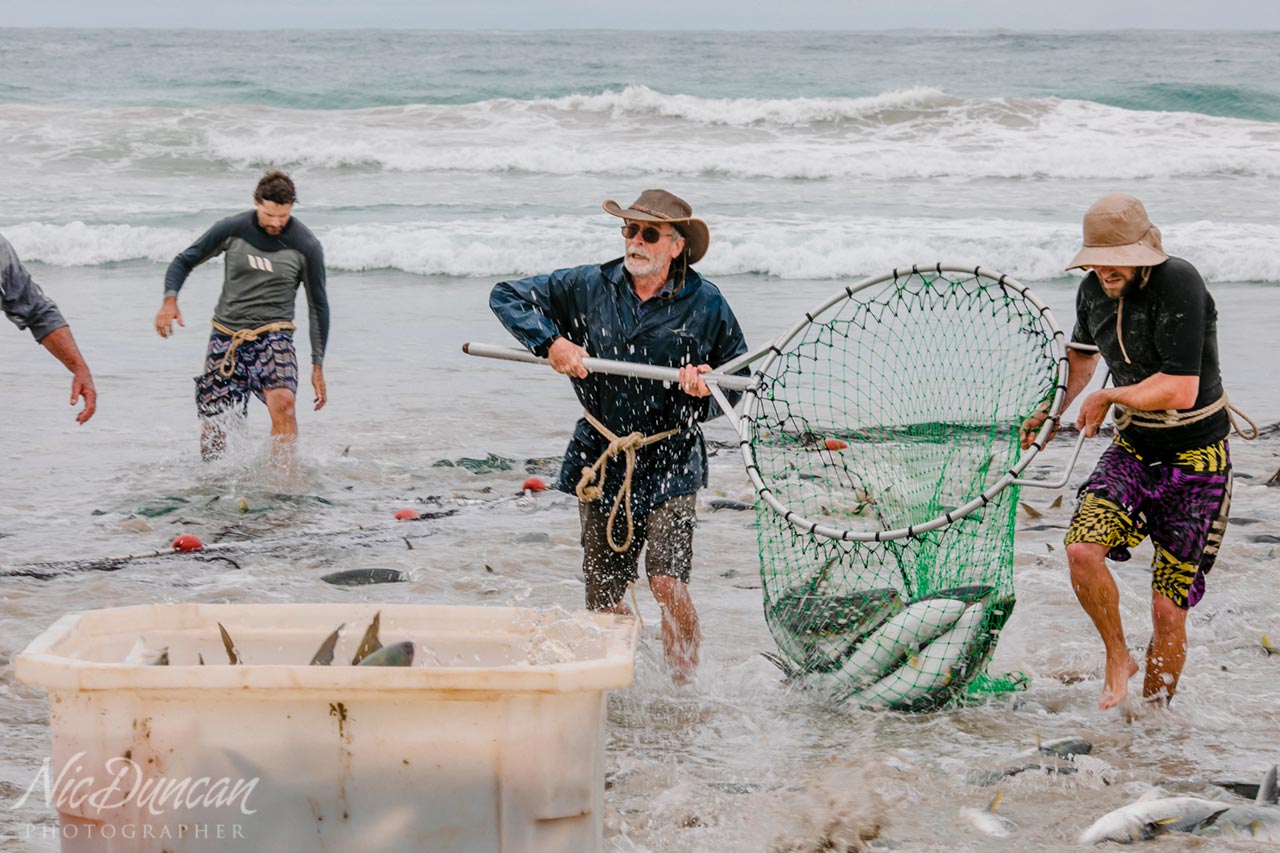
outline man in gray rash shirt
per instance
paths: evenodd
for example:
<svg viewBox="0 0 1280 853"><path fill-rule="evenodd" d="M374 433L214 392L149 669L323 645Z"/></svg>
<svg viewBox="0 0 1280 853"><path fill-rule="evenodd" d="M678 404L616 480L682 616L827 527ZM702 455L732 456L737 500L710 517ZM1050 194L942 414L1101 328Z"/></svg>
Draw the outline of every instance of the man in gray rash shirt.
<svg viewBox="0 0 1280 853"><path fill-rule="evenodd" d="M295 406L298 371L292 333L297 287L303 285L308 300L314 406L318 412L327 400L322 367L329 327L323 249L307 226L290 216L297 194L292 180L282 172L268 172L259 182L253 197L255 209L220 221L176 257L167 269L163 304L155 319L155 329L165 339L174 333L173 322L185 326L177 304L178 294L192 269L217 254L225 254L224 284L215 312L204 372L195 378L197 408L202 421L201 450L206 461L225 451L225 432L213 418L235 409L246 415L250 392L265 403L272 421L271 433L281 462L288 463L297 433Z"/></svg>
<svg viewBox="0 0 1280 853"><path fill-rule="evenodd" d="M7 240L0 235L0 308L19 329L29 329L36 340L61 362L72 374L70 404L74 407L82 398L84 406L75 419L81 424L87 422L96 411L96 391L90 371L74 340L69 326L55 304L34 281Z"/></svg>

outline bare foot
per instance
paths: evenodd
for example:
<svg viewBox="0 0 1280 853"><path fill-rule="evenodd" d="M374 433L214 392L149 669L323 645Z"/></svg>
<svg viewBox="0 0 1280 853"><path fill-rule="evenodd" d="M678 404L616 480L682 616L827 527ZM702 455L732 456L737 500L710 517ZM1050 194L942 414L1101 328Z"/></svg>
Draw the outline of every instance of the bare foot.
<svg viewBox="0 0 1280 853"><path fill-rule="evenodd" d="M1114 707L1127 699L1128 682L1138 671L1138 665L1126 651L1123 658L1113 659L1109 657L1107 662L1104 689L1099 702L1099 709L1106 710Z"/></svg>

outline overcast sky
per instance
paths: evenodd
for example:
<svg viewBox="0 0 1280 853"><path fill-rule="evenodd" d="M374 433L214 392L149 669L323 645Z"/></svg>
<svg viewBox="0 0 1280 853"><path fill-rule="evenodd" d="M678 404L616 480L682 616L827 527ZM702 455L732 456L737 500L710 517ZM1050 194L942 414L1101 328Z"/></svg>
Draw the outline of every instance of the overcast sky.
<svg viewBox="0 0 1280 853"><path fill-rule="evenodd" d="M0 0L0 26L47 27L184 27L233 29L370 27L436 29L702 29L741 30L812 29L874 30L891 28L1057 30L1155 29L1280 30L1280 3L1272 0L1073 0L1041 3L1036 0L786 0L772 4L758 0L689 0L680 3L649 0L198 0L48 0L34 3Z"/></svg>

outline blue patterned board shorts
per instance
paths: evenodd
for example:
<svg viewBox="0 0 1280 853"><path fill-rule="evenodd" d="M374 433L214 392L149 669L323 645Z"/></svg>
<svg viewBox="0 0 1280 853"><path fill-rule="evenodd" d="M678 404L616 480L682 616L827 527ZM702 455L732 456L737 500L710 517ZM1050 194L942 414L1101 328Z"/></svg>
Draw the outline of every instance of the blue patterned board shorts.
<svg viewBox="0 0 1280 853"><path fill-rule="evenodd" d="M1225 531L1230 506L1232 479L1229 451L1226 440L1182 452L1169 461L1146 461L1131 444L1118 435L1079 492L1080 502L1065 538L1065 543L1086 542L1109 546L1108 558L1121 562L1130 559L1130 550L1150 535L1154 548L1152 588L1184 609L1195 606L1204 595L1207 574L1213 566Z"/></svg>
<svg viewBox="0 0 1280 853"><path fill-rule="evenodd" d="M230 336L215 332L211 335L203 374L195 378L197 407L200 417L207 418L238 408L241 414L247 414L250 392L265 402L264 391L283 387L296 394L298 382L298 368L292 333L288 330L265 333L255 341L242 343L236 348L234 369L230 377L224 376L220 369L231 341Z"/></svg>

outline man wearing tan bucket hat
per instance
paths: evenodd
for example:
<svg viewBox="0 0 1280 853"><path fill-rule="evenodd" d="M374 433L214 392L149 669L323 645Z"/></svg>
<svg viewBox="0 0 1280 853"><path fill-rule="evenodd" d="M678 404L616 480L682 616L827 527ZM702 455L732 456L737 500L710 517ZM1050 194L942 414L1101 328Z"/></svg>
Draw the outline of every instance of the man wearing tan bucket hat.
<svg viewBox="0 0 1280 853"><path fill-rule="evenodd" d="M625 597L629 584L637 580L640 551L647 545L645 564L651 590L661 607L664 655L677 683L690 680L698 662L701 629L688 589L697 491L707 484L707 455L699 423L720 414L701 375L745 352L747 346L735 316L719 290L692 268L707 252L710 231L685 201L665 190L650 189L626 209L610 199L602 204L605 211L623 220L624 256L605 263L575 267L520 280L497 283L489 304L502 323L530 352L546 357L557 372L569 376L584 410L564 457L557 489L579 496L587 607L629 613ZM678 384L588 372L581 361L585 356L681 368Z"/></svg>
<svg viewBox="0 0 1280 853"><path fill-rule="evenodd" d="M1120 617L1118 589L1105 560L1127 561L1131 549L1149 536L1153 542L1152 608L1153 634L1147 650L1143 692L1145 701L1166 702L1173 696L1186 658L1186 612L1201 600L1225 530L1231 491L1231 468L1227 436L1234 424L1219 372L1215 304L1198 272L1189 262L1164 253L1160 234L1137 197L1113 193L1100 199L1084 214L1084 245L1067 268L1087 270L1079 287L1073 342L1097 347L1097 354L1069 349L1069 373L1063 411L1088 386L1100 356L1107 363L1114 385L1088 394L1082 401L1076 425L1089 437L1096 434L1111 405L1116 407L1117 435L1079 491L1078 505L1065 539L1073 589L1106 646L1106 674L1099 708L1112 708L1127 698L1129 681L1139 668L1129 653ZM1043 410L1024 422L1022 444L1027 448L1046 418Z"/></svg>

